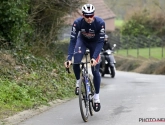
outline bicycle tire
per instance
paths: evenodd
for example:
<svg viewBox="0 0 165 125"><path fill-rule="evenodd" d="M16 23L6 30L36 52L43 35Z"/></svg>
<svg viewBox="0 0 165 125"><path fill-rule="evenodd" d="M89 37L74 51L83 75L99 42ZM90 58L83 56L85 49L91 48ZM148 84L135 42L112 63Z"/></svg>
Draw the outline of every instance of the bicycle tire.
<svg viewBox="0 0 165 125"><path fill-rule="evenodd" d="M86 104L90 102L86 100L86 94L87 92L85 84L83 79L81 77L79 87L79 105L82 118L84 122L87 122L88 120L88 114L89 116L88 109L88 104Z"/></svg>
<svg viewBox="0 0 165 125"><path fill-rule="evenodd" d="M89 80L91 95L90 93L89 97L90 95L89 100L90 98L89 103L89 111L91 116L93 116L93 105L94 101L93 103L93 98L95 90L91 79L89 75Z"/></svg>

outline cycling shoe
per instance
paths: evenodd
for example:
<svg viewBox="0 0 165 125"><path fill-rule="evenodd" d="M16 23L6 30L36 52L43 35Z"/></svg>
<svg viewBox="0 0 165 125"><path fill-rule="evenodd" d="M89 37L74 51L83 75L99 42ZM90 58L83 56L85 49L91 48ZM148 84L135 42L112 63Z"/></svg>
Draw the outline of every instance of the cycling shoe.
<svg viewBox="0 0 165 125"><path fill-rule="evenodd" d="M94 100L94 103L93 108L95 112L96 112L100 111L101 107L100 100Z"/></svg>
<svg viewBox="0 0 165 125"><path fill-rule="evenodd" d="M79 95L79 87L76 87L75 90L75 94L78 95Z"/></svg>

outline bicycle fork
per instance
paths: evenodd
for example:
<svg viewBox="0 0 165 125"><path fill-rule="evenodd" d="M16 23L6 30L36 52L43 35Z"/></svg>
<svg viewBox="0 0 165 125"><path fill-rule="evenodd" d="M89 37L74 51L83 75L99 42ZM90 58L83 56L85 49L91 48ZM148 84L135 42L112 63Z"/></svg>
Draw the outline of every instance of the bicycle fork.
<svg viewBox="0 0 165 125"><path fill-rule="evenodd" d="M87 92L85 93L87 93L85 98L86 98L87 101L92 102L94 95L92 95L90 83L88 77L85 77L84 80L85 80L85 84ZM89 105L89 104L88 103L88 105Z"/></svg>

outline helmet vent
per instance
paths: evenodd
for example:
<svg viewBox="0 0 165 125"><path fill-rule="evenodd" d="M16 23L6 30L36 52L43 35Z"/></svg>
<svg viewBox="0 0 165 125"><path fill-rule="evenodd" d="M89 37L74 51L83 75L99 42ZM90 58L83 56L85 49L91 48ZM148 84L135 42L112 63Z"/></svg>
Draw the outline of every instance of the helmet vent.
<svg viewBox="0 0 165 125"><path fill-rule="evenodd" d="M95 7L91 4L85 4L82 8L82 13L85 14L91 15L92 14L95 12Z"/></svg>

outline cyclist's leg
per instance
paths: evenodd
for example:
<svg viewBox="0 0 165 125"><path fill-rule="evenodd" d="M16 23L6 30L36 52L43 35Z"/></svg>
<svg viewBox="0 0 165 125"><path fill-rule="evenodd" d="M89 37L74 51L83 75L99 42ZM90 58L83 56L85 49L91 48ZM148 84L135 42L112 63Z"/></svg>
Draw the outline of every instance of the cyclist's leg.
<svg viewBox="0 0 165 125"><path fill-rule="evenodd" d="M100 64L97 64L94 69L94 67L90 67L92 68L93 80L95 88L95 93L98 94L99 94L100 88L101 76L100 78L99 70Z"/></svg>
<svg viewBox="0 0 165 125"><path fill-rule="evenodd" d="M78 38L76 44L74 52L75 53L74 56L74 63L80 63L82 59L86 49L86 45L85 47L83 40L80 38ZM76 87L75 94L78 95L78 86L79 88L78 84L79 86L80 72L80 64L74 64L73 67L74 72L77 82L76 83Z"/></svg>
<svg viewBox="0 0 165 125"><path fill-rule="evenodd" d="M100 103L99 94L100 89L101 77L99 73L100 64L99 60L100 62L100 54L97 59L98 63L95 67L91 67L93 76L93 80L95 89L94 102L94 109L97 113L99 111L101 107ZM91 48L90 51L90 57L92 58L94 52L94 48Z"/></svg>
<svg viewBox="0 0 165 125"><path fill-rule="evenodd" d="M101 77L99 71L100 66L100 62L101 60L100 59L101 57L100 54L96 60L98 63L95 67L91 67L93 76L93 80L95 88L95 93L98 94L99 94L100 87ZM95 48L95 45L90 45L89 50L90 48L90 58L92 58Z"/></svg>
<svg viewBox="0 0 165 125"><path fill-rule="evenodd" d="M101 80L100 73L99 74L100 63L98 63L95 67L91 67L93 76L93 80L95 88L95 93L98 94L99 94L100 88L100 84Z"/></svg>
<svg viewBox="0 0 165 125"><path fill-rule="evenodd" d="M91 66L93 77L93 81L95 89L95 93L98 94L99 94L100 86L101 79L99 71L100 65L100 63L101 59L100 61L101 56L99 55L96 61L98 61L98 64L94 67L96 68L92 67ZM91 59L94 53L95 49L95 48L97 44L98 43L89 43L85 42L85 45L89 48L90 52L90 57Z"/></svg>

